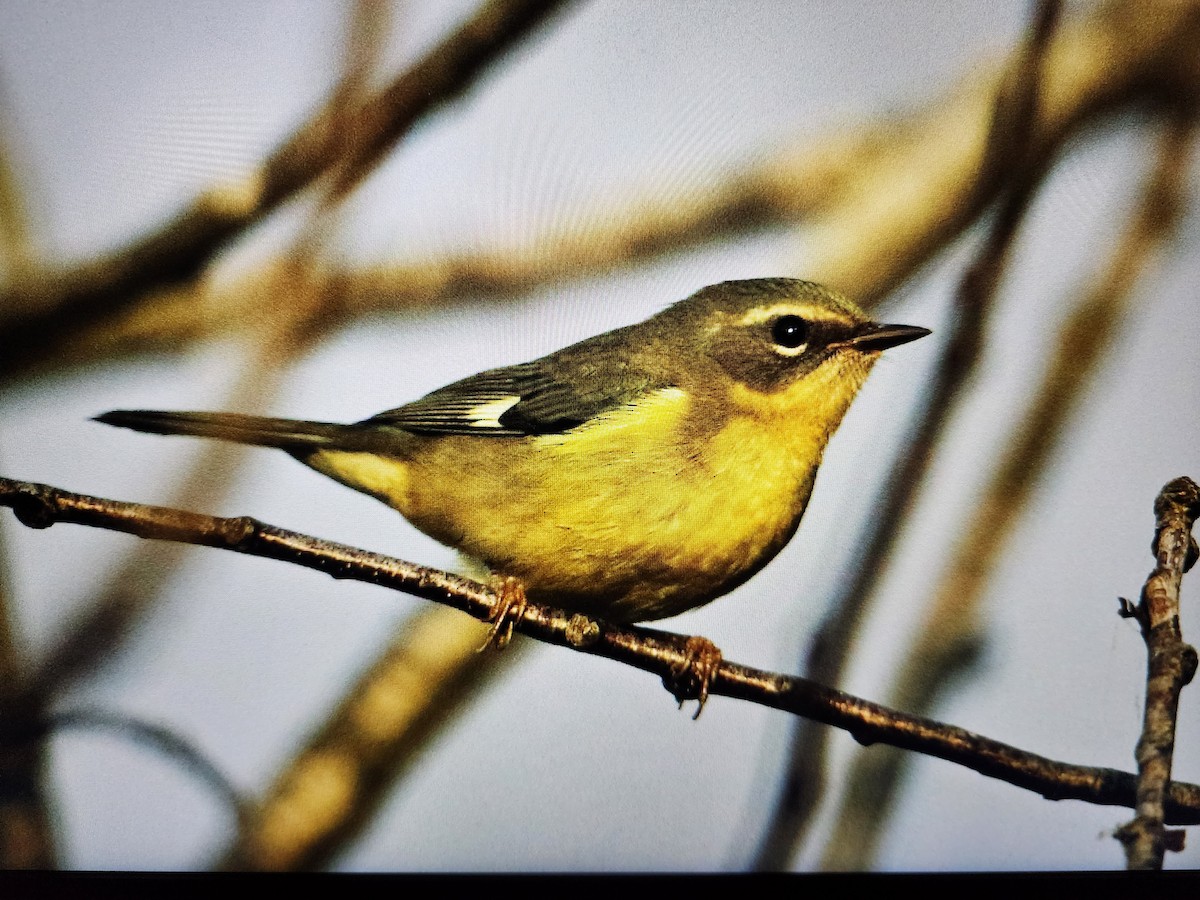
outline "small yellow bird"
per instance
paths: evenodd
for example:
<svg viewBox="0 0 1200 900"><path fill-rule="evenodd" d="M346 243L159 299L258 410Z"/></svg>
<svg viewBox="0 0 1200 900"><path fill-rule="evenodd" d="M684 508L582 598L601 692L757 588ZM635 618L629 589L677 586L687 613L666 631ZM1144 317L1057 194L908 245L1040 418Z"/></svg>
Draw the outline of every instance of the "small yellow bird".
<svg viewBox="0 0 1200 900"><path fill-rule="evenodd" d="M709 286L643 322L590 338L531 362L485 371L359 423L339 424L216 413L113 411L97 421L145 432L196 435L283 449L307 466L394 507L418 529L517 582L531 600L623 624L665 618L709 602L745 582L777 554L795 532L810 496L824 450L881 351L930 334L926 328L875 323L850 301L826 287L795 279L772 278L725 282Z"/></svg>

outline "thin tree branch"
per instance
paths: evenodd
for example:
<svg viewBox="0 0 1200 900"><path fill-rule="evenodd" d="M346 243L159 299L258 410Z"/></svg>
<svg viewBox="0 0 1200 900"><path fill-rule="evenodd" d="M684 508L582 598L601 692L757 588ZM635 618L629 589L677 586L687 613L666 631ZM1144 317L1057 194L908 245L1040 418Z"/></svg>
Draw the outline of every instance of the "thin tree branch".
<svg viewBox="0 0 1200 900"><path fill-rule="evenodd" d="M1156 159L1138 209L1106 268L1063 323L1055 350L1032 404L1008 444L937 587L915 643L902 664L889 702L914 713L930 709L949 679L962 669L977 647L976 627L983 591L1074 410L1091 378L1097 373L1130 302L1139 276L1152 264L1178 224L1195 123L1187 110L1176 111L1165 124ZM847 779L849 787L822 865L839 870L860 868L866 864L878 835L876 824L894 797L905 760L898 754L883 752L859 756Z"/></svg>
<svg viewBox="0 0 1200 900"><path fill-rule="evenodd" d="M1180 596L1182 576L1195 563L1199 550L1190 530L1200 513L1200 486L1185 476L1166 484L1154 502L1156 526L1151 548L1156 557L1156 566L1147 579L1137 608L1124 603L1123 615L1138 618L1148 650L1147 683L1143 730L1136 749L1138 768L1136 817L1117 831L1115 836L1124 845L1128 869L1161 870L1166 849L1182 850L1182 832L1168 832L1164 827L1163 801L1170 782L1180 692L1193 679L1197 666L1197 650L1183 642L1180 625Z"/></svg>
<svg viewBox="0 0 1200 900"><path fill-rule="evenodd" d="M50 486L0 478L0 506L8 506L27 527L45 528L62 521L163 540L192 543L286 562L320 571L338 579L351 579L399 590L461 610L480 620L488 620L503 601L498 591L481 583L371 552L274 527L247 517L221 518L162 507L129 503L71 493ZM935 756L1053 799L1077 799L1099 804L1133 807L1136 779L1131 773L1054 761L950 725L892 710L802 678L781 675L723 660L715 673L709 692L820 720L847 730L862 744L882 743ZM529 602L515 625L518 631L544 642L611 659L659 676L667 685L687 659L685 636L638 627L621 627ZM1169 788L1165 818L1173 824L1200 824L1200 786L1175 782Z"/></svg>
<svg viewBox="0 0 1200 900"><path fill-rule="evenodd" d="M586 276L741 231L779 223L811 222L801 275L834 285L870 307L969 226L996 196L974 191L998 82L1011 65L1003 61L967 78L954 94L924 111L787 148L736 172L708 193L687 196L652 194L616 208L597 209L585 219L593 226L564 240L542 239L481 254L452 255L404 265L330 274L339 306L329 321L341 325L365 315L444 303L467 296L506 298L537 285ZM1042 159L1085 124L1114 109L1146 103L1147 98L1196 94L1200 71L1194 48L1200 41L1200 2L1161 4L1150 17L1138 4L1115 3L1062 28L1045 62L1041 112L1030 157ZM236 330L265 313L261 287L251 277L213 294L186 287L148 293L112 312L98 301L94 318L58 322L50 332L25 328L32 348L21 357L0 355L0 381L34 369L47 370L140 350L171 352L200 337ZM89 270L80 270L70 278L82 286L106 284ZM178 281L147 274L147 287ZM58 292L58 288L34 283L20 290Z"/></svg>
<svg viewBox="0 0 1200 900"><path fill-rule="evenodd" d="M561 4L563 0L488 0L471 18L397 79L356 110L354 131L360 140L352 145L344 141L338 114L339 93L268 157L256 172L239 183L215 188L200 196L163 229L103 259L62 272L40 273L35 277L14 282L0 297L0 361L6 371L36 364L41 355L67 337L127 311L151 287L190 281L221 247L323 175L332 171L342 194L363 177L421 118L463 94L490 65L512 48Z"/></svg>
<svg viewBox="0 0 1200 900"><path fill-rule="evenodd" d="M857 633L871 606L894 545L926 475L936 447L977 364L982 348L982 337L1019 223L1051 160L1030 160L1031 136L1035 128L1044 61L1061 12L1059 2L1041 2L1034 14L1022 49L1014 56L1013 67L997 94L988 141L983 152L975 194L990 197L1003 184L1000 206L980 251L961 279L948 325L942 334L946 349L929 385L916 428L905 452L897 459L883 495L868 523L855 573L842 584L830 603L830 612L811 642L804 667L806 676L826 685L840 683ZM782 869L804 836L824 792L829 729L807 719L796 723L785 781L754 866L762 871Z"/></svg>

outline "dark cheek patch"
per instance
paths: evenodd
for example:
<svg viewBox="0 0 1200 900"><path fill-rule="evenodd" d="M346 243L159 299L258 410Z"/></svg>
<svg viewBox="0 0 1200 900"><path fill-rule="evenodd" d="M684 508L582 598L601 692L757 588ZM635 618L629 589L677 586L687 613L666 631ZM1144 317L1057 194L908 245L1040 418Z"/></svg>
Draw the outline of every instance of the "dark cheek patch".
<svg viewBox="0 0 1200 900"><path fill-rule="evenodd" d="M826 349L826 344L838 337L828 334L829 329L816 326L810 336L809 349L794 357L777 352L769 340L769 331L764 327L764 335L751 334L741 329L724 333L721 339L709 352L722 368L736 381L762 393L775 393L817 368L833 352Z"/></svg>

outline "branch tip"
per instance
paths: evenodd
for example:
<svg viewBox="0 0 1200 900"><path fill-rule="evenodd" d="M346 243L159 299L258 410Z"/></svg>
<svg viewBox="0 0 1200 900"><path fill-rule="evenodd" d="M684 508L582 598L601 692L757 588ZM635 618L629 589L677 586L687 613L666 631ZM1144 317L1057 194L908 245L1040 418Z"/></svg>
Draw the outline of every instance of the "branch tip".
<svg viewBox="0 0 1200 900"><path fill-rule="evenodd" d="M1167 831L1165 799L1170 788L1181 689L1193 679L1197 665L1197 651L1183 640L1180 625L1180 588L1187 557L1194 553L1195 542L1190 533L1200 509L1200 489L1190 478L1180 477L1166 484L1154 500L1155 528L1152 550L1157 564L1144 583L1138 606L1133 610L1139 621L1148 653L1143 728L1135 749L1138 771L1134 818L1115 832L1125 851L1127 870L1162 870L1165 854L1182 848L1182 838Z"/></svg>

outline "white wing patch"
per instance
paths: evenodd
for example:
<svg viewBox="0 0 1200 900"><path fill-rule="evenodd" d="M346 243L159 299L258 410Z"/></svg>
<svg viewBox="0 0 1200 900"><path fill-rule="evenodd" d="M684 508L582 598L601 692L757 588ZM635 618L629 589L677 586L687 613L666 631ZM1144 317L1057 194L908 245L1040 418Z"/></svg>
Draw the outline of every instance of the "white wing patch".
<svg viewBox="0 0 1200 900"><path fill-rule="evenodd" d="M473 407L465 412L465 417L470 427L484 429L500 429L504 427L499 420L502 415L520 401L520 396L510 395L486 402Z"/></svg>

